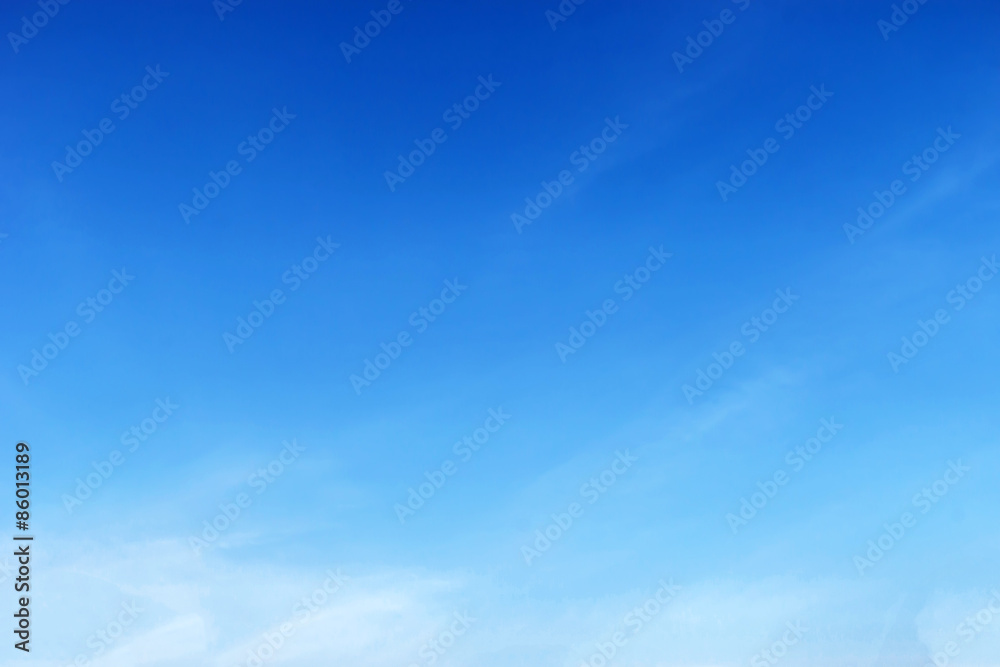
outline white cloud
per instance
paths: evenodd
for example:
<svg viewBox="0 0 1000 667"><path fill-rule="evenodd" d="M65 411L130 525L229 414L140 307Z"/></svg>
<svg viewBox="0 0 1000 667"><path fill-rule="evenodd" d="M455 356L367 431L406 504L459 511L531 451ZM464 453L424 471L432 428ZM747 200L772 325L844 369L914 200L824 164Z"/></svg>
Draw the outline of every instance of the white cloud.
<svg viewBox="0 0 1000 667"><path fill-rule="evenodd" d="M915 620L899 613L899 594L861 580L799 580L785 576L750 582L730 580L682 582L682 592L636 634L623 621L628 612L649 599L667 573L650 573L649 587L600 598L543 597L504 586L494 577L390 569L361 571L336 563L312 569L232 562L218 555L199 561L180 540L128 545L108 552L60 550L50 556L53 580L68 593L37 616L38 633L56 641L40 643L32 664L67 666L79 653L93 657L84 640L113 620L123 601L135 600L143 612L93 667L244 664L249 651L261 645L263 633L279 631L282 623L293 622L294 632L265 664L402 666L430 664L419 653L431 638L451 643L447 634L457 614L467 613L474 621L435 664L494 666L514 664L577 667L617 630L630 638L612 662L616 666L746 665L754 654L782 638L787 622L799 622L806 629L802 641L790 649L783 665L875 664L886 636L898 623L918 629L921 641L933 645L941 639L934 628L955 626L951 621L982 606L973 595L931 601ZM325 597L303 623L300 601L321 589L328 571L339 569L351 578L341 589ZM996 647L996 628L977 639L979 652Z"/></svg>

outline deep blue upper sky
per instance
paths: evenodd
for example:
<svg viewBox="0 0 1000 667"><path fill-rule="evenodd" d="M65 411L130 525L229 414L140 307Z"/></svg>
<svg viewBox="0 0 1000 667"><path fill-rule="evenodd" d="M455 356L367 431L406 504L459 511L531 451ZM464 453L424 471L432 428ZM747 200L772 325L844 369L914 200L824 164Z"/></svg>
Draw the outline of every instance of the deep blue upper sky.
<svg viewBox="0 0 1000 667"><path fill-rule="evenodd" d="M957 619L982 607L995 578L996 418L1000 281L986 281L971 300L954 296L998 251L997 4L929 1L886 39L877 22L892 19L892 2L586 2L553 29L546 16L558 3L410 3L347 63L341 45L387 4L242 2L220 20L212 2L73 2L0 58L4 100L0 116L0 283L8 316L0 330L0 422L5 439L34 446L34 513L41 554L39 628L52 628L45 650L53 665L69 664L125 598L140 597L151 611L110 650L120 662L181 628L191 651L148 664L234 664L334 567L351 573L356 583L285 659L336 655L359 664L425 664L418 648L465 608L483 619L448 659L458 664L578 665L665 576L685 587L668 618L619 656L621 664L742 665L799 617L816 628L794 659L833 665L849 654L922 661L946 643ZM735 536L726 519L809 438L831 417L846 426ZM912 533L862 577L854 559L906 510L919 516ZM255 500L217 542L195 555L189 539L242 491ZM522 549L574 501L587 508L571 530L528 566ZM394 508L448 459L458 470L403 526ZM627 449L639 459L591 507L580 487ZM911 499L959 460L972 468L925 516ZM384 174L440 128L446 138L406 180L389 189ZM117 448L126 460L72 513L65 498ZM518 230L510 219L567 169L573 180L531 224ZM888 356L940 310L949 318L911 360L894 370ZM413 342L359 393L350 379L404 331ZM259 495L248 479L294 439L306 450ZM578 351L561 360L556 348L609 298L616 309ZM467 462L452 449L500 407L512 416ZM746 352L689 403L683 389L737 340ZM233 160L239 171L202 212L186 221L179 210ZM278 288L286 300L238 346L223 338ZM167 398L180 406L132 453L121 438ZM906 189L863 235L844 233L854 221L898 179ZM72 320L81 330L36 376L20 369ZM725 10L731 22L679 73L675 55ZM115 126L70 174L53 168L104 119ZM717 185L749 152L768 160L723 202ZM78 308L124 270L135 278L92 320ZM651 247L673 255L629 299L620 281L646 263ZM39 6L18 0L0 9L0 29L14 33ZM124 119L119 97L150 78L148 68L165 74ZM466 287L426 329L419 323L448 282ZM779 289L799 297L773 324L754 331ZM291 277L318 246L340 244L307 279ZM446 112L478 89L485 99L456 128ZM246 140L273 121L282 130L250 160ZM790 136L775 123L811 100L815 110ZM603 133L616 139L593 161L578 151ZM934 164L905 169L938 139ZM995 628L962 657L997 646Z"/></svg>

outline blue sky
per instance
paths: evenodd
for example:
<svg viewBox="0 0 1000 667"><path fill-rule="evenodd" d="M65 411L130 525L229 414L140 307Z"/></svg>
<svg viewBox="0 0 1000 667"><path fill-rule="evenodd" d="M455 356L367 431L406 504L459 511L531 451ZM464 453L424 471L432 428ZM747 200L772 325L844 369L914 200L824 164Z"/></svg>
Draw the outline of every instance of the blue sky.
<svg viewBox="0 0 1000 667"><path fill-rule="evenodd" d="M4 663L126 665L364 664L601 665L600 646L623 634L609 665L928 664L955 642L949 661L986 665L1000 647L1000 623L957 627L989 604L996 577L997 384L1000 281L992 281L998 250L997 7L989 1L906 3L911 15L879 2L562 3L532 3L344 3L67 3L35 31L23 27L40 5L18 0L0 10L5 42L0 170L0 271L8 317L1 329L0 420L6 441L31 443L35 547L32 656L5 647ZM665 589L662 580L680 591L637 628L626 615ZM125 603L143 609L114 640L98 640ZM341 46L379 17L386 24L356 53ZM411 173L398 165L421 146L434 148ZM326 585L323 602L305 614L295 605ZM885 212L859 232L858 207L878 212ZM259 650L276 632L283 638L273 656ZM218 196L200 201L214 176Z"/></svg>

